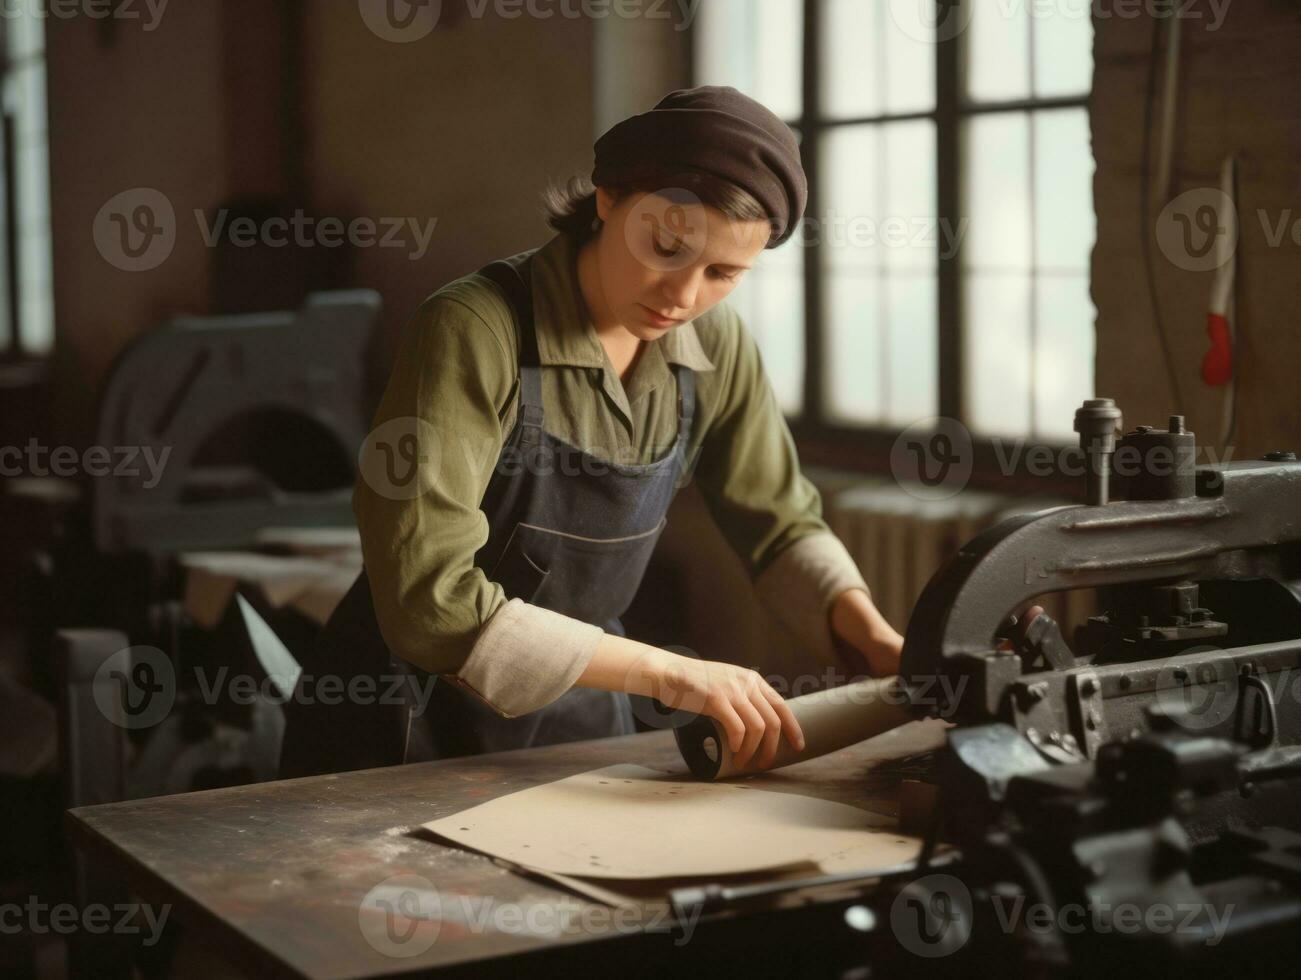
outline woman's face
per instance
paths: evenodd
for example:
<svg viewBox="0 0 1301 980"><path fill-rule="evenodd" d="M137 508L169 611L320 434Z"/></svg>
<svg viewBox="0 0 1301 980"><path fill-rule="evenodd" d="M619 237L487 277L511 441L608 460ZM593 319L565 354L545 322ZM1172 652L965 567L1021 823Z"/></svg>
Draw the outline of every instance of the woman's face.
<svg viewBox="0 0 1301 980"><path fill-rule="evenodd" d="M596 274L585 285L585 297L599 330L621 326L640 340L654 341L678 325L701 316L729 294L767 245L772 228L767 220L740 222L729 219L715 208L704 205L688 194L677 202L659 194L635 192L616 202L604 188L597 188L597 208L604 225L592 245ZM600 295L586 295L593 285Z"/></svg>

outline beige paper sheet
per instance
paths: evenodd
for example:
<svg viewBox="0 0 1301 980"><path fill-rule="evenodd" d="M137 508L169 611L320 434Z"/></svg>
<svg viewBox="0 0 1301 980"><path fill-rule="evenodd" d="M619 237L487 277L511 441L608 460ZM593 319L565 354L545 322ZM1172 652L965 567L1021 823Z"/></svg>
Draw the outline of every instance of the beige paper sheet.
<svg viewBox="0 0 1301 980"><path fill-rule="evenodd" d="M704 783L636 765L615 765L514 793L424 825L434 835L526 867L554 874L600 879L687 878L728 875L801 866L830 872L881 867L912 859L918 852L918 840L894 833L892 819L854 807L795 794L754 789L740 783Z"/></svg>
<svg viewBox="0 0 1301 980"><path fill-rule="evenodd" d="M522 869L530 876L553 882L575 893L610 906L639 909L649 922L653 913L666 917L674 912L670 894L676 888L717 884L727 887L790 882L792 890L785 895L774 895L765 902L775 905L798 904L815 891L843 891L853 885L825 886L819 889L794 887L797 881L805 881L825 873L819 867L802 865L790 868L726 876L702 876L672 879L600 879L563 875L531 869Z"/></svg>

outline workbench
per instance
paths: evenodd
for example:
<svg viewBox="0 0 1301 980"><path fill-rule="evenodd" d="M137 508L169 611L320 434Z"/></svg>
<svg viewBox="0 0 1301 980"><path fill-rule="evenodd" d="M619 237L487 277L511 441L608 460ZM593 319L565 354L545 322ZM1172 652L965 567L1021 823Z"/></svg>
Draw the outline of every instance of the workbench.
<svg viewBox="0 0 1301 980"><path fill-rule="evenodd" d="M512 872L482 855L438 843L417 829L423 824L509 793L607 765L626 762L686 774L671 732L659 732L78 808L68 812L76 844L143 902L169 905L188 942L216 950L252 976L331 978L422 975L450 968L453 975L517 974L526 967L549 973L575 964L632 975L659 957L683 958L668 930L634 934L612 927L534 934L518 929L502 932L444 920L433 943L419 955L395 957L378 951L359 928L359 906L370 891L393 875L417 875L434 883L439 893L482 896L524 907L565 903L581 908L606 908L547 882ZM811 795L895 816L899 783L871 777L870 770L882 761L934 748L942 737L938 722L914 723L830 755L748 780L754 788ZM712 955L724 963L728 949L727 929L701 921L688 951L697 961Z"/></svg>

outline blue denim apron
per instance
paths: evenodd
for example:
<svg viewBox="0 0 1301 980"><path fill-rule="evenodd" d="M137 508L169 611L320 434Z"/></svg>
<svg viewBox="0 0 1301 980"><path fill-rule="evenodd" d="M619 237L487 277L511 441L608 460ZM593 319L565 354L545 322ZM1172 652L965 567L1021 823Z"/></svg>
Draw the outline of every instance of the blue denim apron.
<svg viewBox="0 0 1301 980"><path fill-rule="evenodd" d="M695 409L695 376L688 366L673 365L679 394L677 435L672 449L648 465L626 465L591 455L546 432L541 393L541 368L533 319L529 258L517 266L503 259L478 271L499 285L514 308L519 328L519 402L516 423L503 446L481 504L491 531L473 561L506 595L624 635L620 620L635 596L687 467L687 450ZM633 733L635 728L628 694L575 687L538 711L507 719L453 683L438 681L423 715L380 721L374 710L346 704L324 707L290 703L281 776L395 764L408 758L409 723L424 721L434 757L442 758ZM331 617L305 670L350 676L359 672L418 672L391 656L380 636L365 570Z"/></svg>

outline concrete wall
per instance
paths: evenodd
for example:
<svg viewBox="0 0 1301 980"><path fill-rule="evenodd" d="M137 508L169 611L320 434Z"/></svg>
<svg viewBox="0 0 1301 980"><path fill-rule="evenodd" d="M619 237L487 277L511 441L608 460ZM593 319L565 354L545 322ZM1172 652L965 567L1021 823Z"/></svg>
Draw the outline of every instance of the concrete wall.
<svg viewBox="0 0 1301 980"><path fill-rule="evenodd" d="M385 376L397 333L424 295L487 261L541 244L551 234L542 217L539 194L546 182L591 171L596 105L649 107L645 93L622 76L661 79L674 73L664 63L685 69L684 36L657 20L658 44L647 37L647 26L577 17L511 18L448 3L433 33L409 45L384 40L366 27L354 1L302 0L301 37L286 38L282 19L288 4L263 0L224 0L220 3L171 3L152 32L135 22L50 19L48 37L56 315L55 407L62 440L86 441L93 426L97 393L113 360L133 337L175 313L212 310L212 258L192 214L239 195L298 193L321 216L437 219L429 252L413 260L414 249L366 248L356 252L350 284L379 289L386 303L373 368L378 380ZM171 257L151 272L124 272L103 260L90 233L97 213L116 194L137 187L155 188L167 195L178 217L178 239ZM282 83L291 39L302 53L298 113L284 113ZM303 187L296 187L290 157L294 126L301 126ZM602 60L616 75L596 91L598 35ZM636 73L651 57L654 71Z"/></svg>
<svg viewBox="0 0 1301 980"><path fill-rule="evenodd" d="M1192 5L1207 16L1182 22L1182 69L1170 199L1200 187L1217 187L1221 162L1230 153L1238 155L1240 235L1238 250L1237 319L1240 340L1238 429L1232 442L1234 458L1257 456L1272 449L1301 449L1301 399L1295 379L1301 344L1296 318L1301 301L1301 230L1291 232L1301 213L1301 110L1295 96L1301 81L1301 9L1294 3L1237 0L1215 31L1207 4ZM1154 197L1150 215L1141 214L1140 199L1144 99L1154 22L1151 18L1095 17L1095 73L1092 119L1098 237L1093 259L1093 295L1097 310L1097 393L1116 397L1128 422L1163 424L1168 414L1181 411L1203 444L1217 441L1224 393L1203 383L1200 376L1212 273L1184 270L1152 243L1157 294L1169 335L1182 399L1176 399L1167 380L1140 251L1140 235L1153 235L1159 213L1167 202ZM1161 70L1157 72L1157 105L1164 98ZM1156 167L1157 124L1154 117L1152 170ZM1282 222L1286 230L1279 243L1269 240Z"/></svg>
<svg viewBox="0 0 1301 980"><path fill-rule="evenodd" d="M414 261L405 250L371 248L357 255L357 283L381 290L386 306L379 364L386 369L400 327L422 299L443 284L491 260L541 244L549 236L538 195L548 179L559 181L592 167L594 22L582 18L503 19L490 13L480 19L461 13L449 20L450 3L439 26L424 40L407 44L387 43L361 26L355 3L312 0L306 5L304 115L306 127L309 195L319 208L334 213L438 220L429 253Z"/></svg>
<svg viewBox="0 0 1301 980"><path fill-rule="evenodd" d="M140 187L154 187L172 199L179 213L217 201L228 191L229 141L225 138L226 76L223 67L223 8L221 4L175 4L153 33L130 21L109 26L88 18L50 19L47 28L53 254L56 325L53 416L62 430L55 439L83 439L92 420L98 383L118 352L133 336L173 313L207 308L207 254L199 235L182 235L170 259L152 272L125 273L106 262L96 249L91 230L100 208L118 193Z"/></svg>

